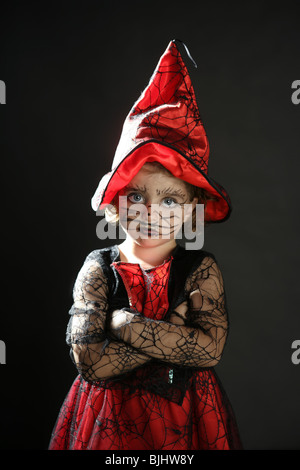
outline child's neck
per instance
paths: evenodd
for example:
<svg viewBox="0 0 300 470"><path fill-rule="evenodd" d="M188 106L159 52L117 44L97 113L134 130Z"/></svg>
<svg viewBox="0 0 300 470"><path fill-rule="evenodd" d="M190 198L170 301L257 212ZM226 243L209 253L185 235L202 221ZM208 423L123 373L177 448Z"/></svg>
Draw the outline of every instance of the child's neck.
<svg viewBox="0 0 300 470"><path fill-rule="evenodd" d="M153 267L161 265L170 255L176 247L176 242L173 238L173 240L166 241L160 245L154 246L143 246L139 245L134 241L130 239L126 239L124 242L118 245L120 254L120 260L126 262L132 263L136 263L140 264L143 269L149 269Z"/></svg>

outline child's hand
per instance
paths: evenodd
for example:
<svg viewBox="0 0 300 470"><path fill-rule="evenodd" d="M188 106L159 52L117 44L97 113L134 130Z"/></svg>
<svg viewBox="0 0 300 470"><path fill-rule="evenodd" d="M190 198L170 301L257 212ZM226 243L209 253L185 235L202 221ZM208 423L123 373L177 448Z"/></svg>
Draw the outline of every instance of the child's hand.
<svg viewBox="0 0 300 470"><path fill-rule="evenodd" d="M200 308L202 304L202 300L201 295L199 289L195 289L197 290L192 291L189 296L189 303L187 300L183 302L178 306L173 311L170 317L170 322L177 325L185 325L188 310L193 308L198 309Z"/></svg>
<svg viewBox="0 0 300 470"><path fill-rule="evenodd" d="M133 317L134 317L134 313L132 313L128 311L120 309L119 309L112 311L111 317L111 321L110 325L112 330L114 330L120 328L130 322Z"/></svg>
<svg viewBox="0 0 300 470"><path fill-rule="evenodd" d="M121 327L125 326L125 325L130 323L133 317L137 315L139 313L132 310L129 308L125 308L121 309L117 309L113 311L111 315L110 326L110 330L113 335L114 336L119 339L120 339L120 331Z"/></svg>
<svg viewBox="0 0 300 470"><path fill-rule="evenodd" d="M182 303L173 310L170 316L169 321L170 323L178 325L185 325L186 313L188 310L188 303L189 302L185 301Z"/></svg>

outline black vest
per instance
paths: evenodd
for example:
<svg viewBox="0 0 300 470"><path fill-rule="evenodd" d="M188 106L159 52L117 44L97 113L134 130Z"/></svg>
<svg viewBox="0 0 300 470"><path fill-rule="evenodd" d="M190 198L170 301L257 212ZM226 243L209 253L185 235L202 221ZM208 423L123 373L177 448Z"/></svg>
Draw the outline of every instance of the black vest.
<svg viewBox="0 0 300 470"><path fill-rule="evenodd" d="M187 277L198 267L205 256L209 256L215 259L214 255L204 250L187 250L178 244L172 253L173 259L171 265L168 289L168 293L169 309L164 320L168 320L168 315L180 304L185 300L184 288ZM110 311L124 307L130 307L127 292L122 279L120 275L114 266L110 266L113 261L120 261L119 250L117 245L112 246L93 251L88 256L86 261L94 259L100 264L108 280L109 290L109 299Z"/></svg>

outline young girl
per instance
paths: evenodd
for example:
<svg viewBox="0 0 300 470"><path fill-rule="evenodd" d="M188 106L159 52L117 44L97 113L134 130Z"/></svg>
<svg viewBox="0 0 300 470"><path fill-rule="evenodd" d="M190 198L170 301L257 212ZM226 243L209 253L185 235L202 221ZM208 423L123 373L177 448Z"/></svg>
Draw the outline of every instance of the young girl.
<svg viewBox="0 0 300 470"><path fill-rule="evenodd" d="M226 190L207 176L208 145L195 103L195 99L188 75L175 41L171 41L147 88L127 118L111 172L103 177L93 200L95 210L111 203L110 209L106 207L107 220L113 221L111 209L115 209L114 221L119 222L126 234L124 243L93 251L87 257L74 285L74 302L67 330L67 342L70 346L72 358L79 372L65 400L52 434L49 449L134 450L165 450L240 449L241 445L232 409L214 370L222 355L228 332L227 304L222 275L214 255L204 250L187 250L176 243L176 236L187 221L184 211L186 203L191 209L193 231L197 223L196 203L205 204L204 224L226 220L232 208ZM142 204L146 210L136 217L131 210ZM181 123L184 110L186 127Z"/></svg>

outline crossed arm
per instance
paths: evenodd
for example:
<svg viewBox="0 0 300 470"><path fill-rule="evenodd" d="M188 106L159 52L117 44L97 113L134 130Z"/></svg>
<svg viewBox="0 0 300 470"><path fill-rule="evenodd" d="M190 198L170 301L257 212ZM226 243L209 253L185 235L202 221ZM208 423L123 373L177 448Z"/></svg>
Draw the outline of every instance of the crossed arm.
<svg viewBox="0 0 300 470"><path fill-rule="evenodd" d="M152 320L139 314L116 309L113 313L110 322L110 332L113 340L108 340L104 331L105 320L108 309L107 295L108 291L107 283L100 266L95 261L85 264L78 276L74 289L74 314L71 319L69 329L69 341L72 347L75 362L79 372L86 380L95 381L112 377L129 371L155 358L167 363L193 367L211 367L217 364L220 359L226 340L228 327L224 288L222 276L217 264L211 257L205 257L198 269L186 281L186 292L188 300L176 308L168 322Z"/></svg>
<svg viewBox="0 0 300 470"><path fill-rule="evenodd" d="M74 303L71 312L71 318L68 325L67 334L67 342L72 348L74 361L79 372L86 381L96 381L109 378L131 370L150 361L151 357L118 340L108 340L105 330L106 316L109 308L108 301L108 289L107 280L99 264L95 261L90 261L85 263L80 271L76 280L73 292Z"/></svg>

